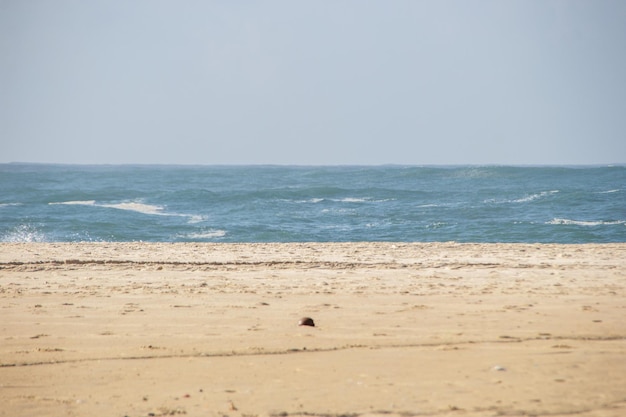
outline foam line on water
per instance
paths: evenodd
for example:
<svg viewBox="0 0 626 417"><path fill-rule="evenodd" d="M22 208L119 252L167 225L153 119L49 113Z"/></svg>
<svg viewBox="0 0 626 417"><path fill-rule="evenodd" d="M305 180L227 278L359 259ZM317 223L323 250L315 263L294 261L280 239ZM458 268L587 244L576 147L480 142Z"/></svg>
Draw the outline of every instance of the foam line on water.
<svg viewBox="0 0 626 417"><path fill-rule="evenodd" d="M576 220L559 218L555 218L550 221L546 222L546 224L555 225L571 225L591 227L591 226L612 225L626 224L626 221L622 220L612 221L588 221Z"/></svg>
<svg viewBox="0 0 626 417"><path fill-rule="evenodd" d="M206 220L205 216L188 214L172 213L165 212L165 206L147 204L137 201L126 201L118 203L98 203L94 200L74 200L76 201L54 202L48 204L53 205L77 205L115 209L129 211L149 215L184 217L189 219L188 223L192 224L201 222Z"/></svg>

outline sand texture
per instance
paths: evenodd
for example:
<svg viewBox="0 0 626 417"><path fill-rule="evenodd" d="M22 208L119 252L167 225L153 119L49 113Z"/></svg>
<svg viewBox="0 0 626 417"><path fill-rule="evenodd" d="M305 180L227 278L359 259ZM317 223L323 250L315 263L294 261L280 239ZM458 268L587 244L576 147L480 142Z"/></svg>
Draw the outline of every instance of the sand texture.
<svg viewBox="0 0 626 417"><path fill-rule="evenodd" d="M0 416L271 416L584 416L626 416L626 244L593 245L406 243L258 244L30 243L0 245ZM299 319L312 316L316 327L298 326Z"/></svg>

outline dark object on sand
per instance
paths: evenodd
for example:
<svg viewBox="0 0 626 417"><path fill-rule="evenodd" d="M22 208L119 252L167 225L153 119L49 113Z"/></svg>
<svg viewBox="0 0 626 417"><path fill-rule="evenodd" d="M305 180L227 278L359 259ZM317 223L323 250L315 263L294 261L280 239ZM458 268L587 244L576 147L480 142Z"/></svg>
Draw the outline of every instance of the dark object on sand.
<svg viewBox="0 0 626 417"><path fill-rule="evenodd" d="M310 326L314 327L315 325L313 319L309 317L304 317L302 318L301 318L298 324L300 326Z"/></svg>

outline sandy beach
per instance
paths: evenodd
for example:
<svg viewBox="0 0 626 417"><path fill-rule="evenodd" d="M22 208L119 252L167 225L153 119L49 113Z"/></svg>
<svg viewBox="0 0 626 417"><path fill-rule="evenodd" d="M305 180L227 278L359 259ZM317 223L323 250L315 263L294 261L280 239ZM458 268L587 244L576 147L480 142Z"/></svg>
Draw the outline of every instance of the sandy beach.
<svg viewBox="0 0 626 417"><path fill-rule="evenodd" d="M626 244L578 245L524 244L388 243L217 244L174 243L9 243L0 245L0 416L292 416L626 416ZM301 317L313 317L316 326L297 326Z"/></svg>

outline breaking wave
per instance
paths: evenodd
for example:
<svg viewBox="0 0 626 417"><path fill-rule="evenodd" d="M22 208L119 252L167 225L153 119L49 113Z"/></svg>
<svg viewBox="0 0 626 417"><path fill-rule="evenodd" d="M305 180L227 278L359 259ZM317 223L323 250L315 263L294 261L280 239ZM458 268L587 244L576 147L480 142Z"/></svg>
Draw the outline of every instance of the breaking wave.
<svg viewBox="0 0 626 417"><path fill-rule="evenodd" d="M77 201L56 202L48 203L51 205L76 205L98 207L129 211L149 215L183 217L188 218L188 223L192 224L201 222L205 220L205 216L165 212L165 206L147 204L136 201L128 201L114 204L98 203L94 200L75 200Z"/></svg>
<svg viewBox="0 0 626 417"><path fill-rule="evenodd" d="M622 220L614 221L588 221L576 220L559 218L555 218L550 221L546 222L546 224L555 225L571 225L593 227L591 226L614 225L626 224L626 221Z"/></svg>
<svg viewBox="0 0 626 417"><path fill-rule="evenodd" d="M33 225L29 224L21 224L8 231L7 233L0 237L0 242L13 243L45 242L48 240L45 233L41 232L38 228Z"/></svg>
<svg viewBox="0 0 626 417"><path fill-rule="evenodd" d="M222 230L210 230L202 232L194 232L186 234L181 237L188 239L211 239L220 238L226 236L226 231Z"/></svg>
<svg viewBox="0 0 626 417"><path fill-rule="evenodd" d="M486 203L504 204L517 203L525 203L534 201L554 194L559 193L559 190L552 190L550 191L545 191L538 193L528 195L520 198L514 199L505 199L501 200L497 199L490 199L483 201Z"/></svg>

